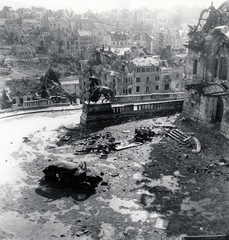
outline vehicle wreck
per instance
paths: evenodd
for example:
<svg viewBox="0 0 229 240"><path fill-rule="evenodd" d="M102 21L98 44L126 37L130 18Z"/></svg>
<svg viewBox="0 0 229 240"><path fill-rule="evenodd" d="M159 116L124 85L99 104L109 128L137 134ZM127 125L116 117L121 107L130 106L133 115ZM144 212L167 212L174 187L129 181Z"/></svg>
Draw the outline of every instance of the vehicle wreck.
<svg viewBox="0 0 229 240"><path fill-rule="evenodd" d="M64 185L68 187L73 187L74 189L86 191L95 191L95 189L98 185L98 183L102 181L102 177L93 175L92 174L88 174L89 170L87 167L85 162L81 163L77 163L65 161L57 161L55 162L54 162L48 166L43 170L45 180L54 182L55 183Z"/></svg>

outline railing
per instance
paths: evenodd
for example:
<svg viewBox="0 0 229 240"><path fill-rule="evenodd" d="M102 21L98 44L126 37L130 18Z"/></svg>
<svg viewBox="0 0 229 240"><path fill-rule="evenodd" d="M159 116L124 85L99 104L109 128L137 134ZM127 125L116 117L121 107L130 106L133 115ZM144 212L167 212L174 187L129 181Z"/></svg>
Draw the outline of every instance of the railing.
<svg viewBox="0 0 229 240"><path fill-rule="evenodd" d="M51 101L47 99L40 99L38 100L24 101L23 106L25 108L31 108L42 107L47 106L47 107L51 105Z"/></svg>
<svg viewBox="0 0 229 240"><path fill-rule="evenodd" d="M122 104L112 106L113 112L116 115L125 115L127 116L133 114L137 115L140 114L140 115L145 114L150 114L154 112L167 111L181 111L183 106L183 100L181 99L178 100L162 101L153 102L149 103L138 103L128 104L120 105Z"/></svg>
<svg viewBox="0 0 229 240"><path fill-rule="evenodd" d="M158 101L158 100L162 101L178 99L184 99L184 92L178 92L176 93L157 93L138 95L121 95L115 96L113 101L116 103L128 103L145 102Z"/></svg>
<svg viewBox="0 0 229 240"><path fill-rule="evenodd" d="M23 108L27 108L25 109L32 108L40 108L44 107L61 106L68 106L71 104L69 103L53 103L51 100L47 99L41 99L37 100L25 101L23 104Z"/></svg>

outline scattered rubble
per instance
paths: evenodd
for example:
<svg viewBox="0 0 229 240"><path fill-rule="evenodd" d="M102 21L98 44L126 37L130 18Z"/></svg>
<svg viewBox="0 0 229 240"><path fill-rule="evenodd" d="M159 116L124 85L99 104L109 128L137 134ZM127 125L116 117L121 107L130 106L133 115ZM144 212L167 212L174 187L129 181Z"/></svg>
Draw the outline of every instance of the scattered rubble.
<svg viewBox="0 0 229 240"><path fill-rule="evenodd" d="M96 153L94 152L107 154L109 153L113 150L115 150L115 148L118 143L114 141L116 140L115 139L110 132L106 132L105 134L93 134L89 136L88 137L88 138L82 141L78 144L78 147L79 149L75 151L75 154L81 154Z"/></svg>
<svg viewBox="0 0 229 240"><path fill-rule="evenodd" d="M155 225L155 228L160 229L166 230L168 226L169 221L163 218L158 218Z"/></svg>
<svg viewBox="0 0 229 240"><path fill-rule="evenodd" d="M182 240L227 240L229 239L229 235L207 235L205 236L192 236L182 237Z"/></svg>
<svg viewBox="0 0 229 240"><path fill-rule="evenodd" d="M30 141L28 137L23 137L23 142L29 142Z"/></svg>
<svg viewBox="0 0 229 240"><path fill-rule="evenodd" d="M138 142L142 142L143 143L147 141L151 141L155 134L153 130L151 129L153 128L146 127L143 127L139 128L135 128L135 132L134 141Z"/></svg>
<svg viewBox="0 0 229 240"><path fill-rule="evenodd" d="M143 144L144 143L134 143L132 142L128 144L123 143L115 147L115 150L118 151L130 148L139 146ZM132 141L131 139L130 141Z"/></svg>
<svg viewBox="0 0 229 240"><path fill-rule="evenodd" d="M100 153L100 158L107 158L107 154L108 154L113 150L119 151L122 150L129 148L136 147L142 144L147 141L151 141L154 135L155 134L151 128L146 127L143 127L139 128L135 128L135 134L133 139L130 139L126 141L116 141L116 140L113 135L109 132L107 132L103 134L95 134L89 135L86 139L81 141L78 145L79 149L75 151L76 156L78 154L97 153L95 152ZM67 136L62 138L66 140ZM123 133L127 133L127 132L127 131L123 131ZM129 130L128 133L130 133L130 131Z"/></svg>

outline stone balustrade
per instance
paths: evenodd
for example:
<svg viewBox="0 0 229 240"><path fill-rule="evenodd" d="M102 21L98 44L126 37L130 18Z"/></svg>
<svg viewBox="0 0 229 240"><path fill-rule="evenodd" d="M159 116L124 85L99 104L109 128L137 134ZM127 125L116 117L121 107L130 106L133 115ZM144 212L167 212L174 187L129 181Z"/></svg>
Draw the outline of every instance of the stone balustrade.
<svg viewBox="0 0 229 240"><path fill-rule="evenodd" d="M116 103L128 103L143 102L158 101L162 101L171 99L184 99L184 92L175 92L173 93L158 93L133 95L121 95L115 96L113 100L115 104Z"/></svg>
<svg viewBox="0 0 229 240"><path fill-rule="evenodd" d="M183 100L181 99L176 99L178 100L162 101L143 103L124 104L112 105L113 113L116 114L127 114L127 115L132 113L136 114L141 113L147 113L162 111L166 111L170 110L175 111L181 111L183 106Z"/></svg>

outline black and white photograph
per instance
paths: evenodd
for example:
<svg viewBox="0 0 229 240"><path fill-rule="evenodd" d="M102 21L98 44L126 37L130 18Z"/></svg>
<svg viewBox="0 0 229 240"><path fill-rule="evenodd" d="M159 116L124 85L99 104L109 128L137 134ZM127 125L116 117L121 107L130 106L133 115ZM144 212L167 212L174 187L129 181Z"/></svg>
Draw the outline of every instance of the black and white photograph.
<svg viewBox="0 0 229 240"><path fill-rule="evenodd" d="M162 1L150 0L64 0L0 0L0 240L139 240L229 240L229 1L214 0L166 0Z"/></svg>

